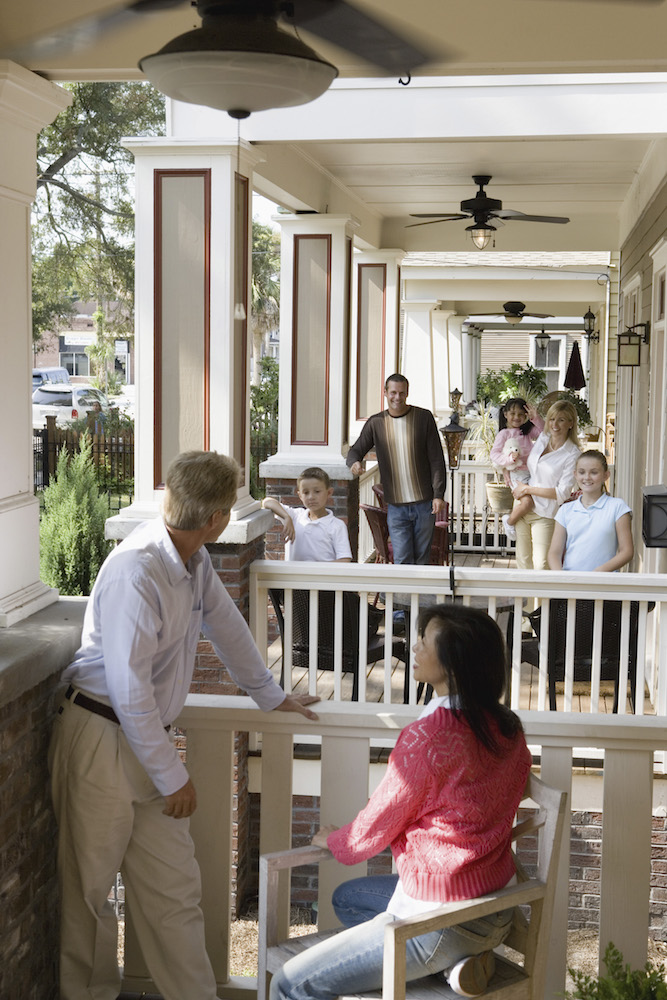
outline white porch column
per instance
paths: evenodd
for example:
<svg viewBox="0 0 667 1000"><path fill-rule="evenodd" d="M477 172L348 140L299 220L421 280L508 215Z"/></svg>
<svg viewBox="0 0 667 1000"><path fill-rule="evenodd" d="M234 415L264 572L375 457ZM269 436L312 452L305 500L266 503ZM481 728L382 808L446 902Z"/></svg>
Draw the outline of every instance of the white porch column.
<svg viewBox="0 0 667 1000"><path fill-rule="evenodd" d="M454 315L450 315L447 322L448 326L448 340L450 369L449 367L450 390L457 388L464 393L462 401L467 401L465 395L466 373L466 364L468 352L464 344L468 339L467 335L463 333L463 325L465 317ZM446 403L449 407L449 396Z"/></svg>
<svg viewBox="0 0 667 1000"><path fill-rule="evenodd" d="M260 474L267 478L292 478L309 465L320 465L334 480L351 478L344 461L349 407L347 393L350 365L350 296L352 261L352 237L358 223L350 216L307 214L277 217L282 227L281 246L280 373L278 452L261 465Z"/></svg>
<svg viewBox="0 0 667 1000"><path fill-rule="evenodd" d="M388 249L384 250L355 253L352 287L352 327L349 399L350 399L348 440L352 442L356 440L367 418L385 407L384 385L388 376L398 371L401 263L405 255L402 250Z"/></svg>
<svg viewBox="0 0 667 1000"><path fill-rule="evenodd" d="M33 492L31 393L32 337L30 273L30 209L36 190L36 134L72 101L65 91L6 59L0 61L0 229L2 236L0 247L0 342L2 346L3 391L0 395L0 469L0 627L10 626L57 600L58 592L39 581L39 503Z"/></svg>
<svg viewBox="0 0 667 1000"><path fill-rule="evenodd" d="M137 393L135 477L136 489L134 504L106 523L109 537L124 537L138 520L157 515L166 470L173 456L190 449L215 450L235 457L244 473L232 519L221 541L239 542L248 541L248 514L264 531L270 520L249 493L249 356L248 319L250 308L252 170L261 157L244 142L151 138L126 141L136 160L136 363Z"/></svg>
<svg viewBox="0 0 667 1000"><path fill-rule="evenodd" d="M436 370L434 354L433 312L439 304L438 300L410 301L404 300L402 304L404 318L399 370L409 381L409 402L435 412L436 406Z"/></svg>
<svg viewBox="0 0 667 1000"><path fill-rule="evenodd" d="M462 334L463 358L462 402L467 403L476 399L477 393L477 377L480 371L481 357L481 333L475 327L466 329Z"/></svg>
<svg viewBox="0 0 667 1000"><path fill-rule="evenodd" d="M450 374L450 356L448 330L450 317L455 314L441 303L431 314L431 322L433 343L432 344L434 395L434 411L437 422L441 423L448 420L451 410L449 403L449 394L454 385L451 381Z"/></svg>

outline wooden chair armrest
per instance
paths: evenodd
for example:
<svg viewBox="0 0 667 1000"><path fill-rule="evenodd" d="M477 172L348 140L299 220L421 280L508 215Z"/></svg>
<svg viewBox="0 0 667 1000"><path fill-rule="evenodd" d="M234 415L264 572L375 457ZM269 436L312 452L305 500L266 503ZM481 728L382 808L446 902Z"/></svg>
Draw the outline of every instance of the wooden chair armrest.
<svg viewBox="0 0 667 1000"><path fill-rule="evenodd" d="M334 858L328 848L323 848L312 845L264 854L260 856L260 872L265 868L267 872L278 871L288 868L292 868L315 863Z"/></svg>
<svg viewBox="0 0 667 1000"><path fill-rule="evenodd" d="M534 902L544 896L547 886L535 878L517 885L506 887L494 893L471 900L466 900L449 903L424 915L419 915L393 921L385 927L382 1000L405 1000L406 944L408 939L494 913L507 908Z"/></svg>

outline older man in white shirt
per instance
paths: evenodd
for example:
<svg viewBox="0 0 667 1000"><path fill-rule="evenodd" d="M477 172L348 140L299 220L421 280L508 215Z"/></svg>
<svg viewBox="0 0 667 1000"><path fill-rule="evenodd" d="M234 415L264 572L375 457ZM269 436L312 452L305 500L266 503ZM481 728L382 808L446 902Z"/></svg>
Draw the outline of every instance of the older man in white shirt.
<svg viewBox="0 0 667 1000"><path fill-rule="evenodd" d="M117 922L107 899L118 869L123 872L127 897L145 961L164 1000L215 1000L216 982L205 948L200 879L187 819L196 810L196 791L169 733L190 688L199 633L210 640L232 677L264 710L294 711L317 718L306 706L317 698L286 696L266 668L244 620L213 569L204 543L216 541L226 526L236 497L239 471L235 461L215 453L189 452L175 458L167 474L163 518L141 525L108 557L98 576L86 610L81 647L62 677L69 684L57 718L50 753L53 799L59 827L58 864L62 895L61 940L61 1000L115 1000L121 987L117 959Z"/></svg>

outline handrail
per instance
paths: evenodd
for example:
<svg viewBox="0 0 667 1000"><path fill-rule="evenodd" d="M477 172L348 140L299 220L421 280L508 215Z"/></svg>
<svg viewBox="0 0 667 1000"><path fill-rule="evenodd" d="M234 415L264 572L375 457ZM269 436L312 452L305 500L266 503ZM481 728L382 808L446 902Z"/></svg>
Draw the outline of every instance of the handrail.
<svg viewBox="0 0 667 1000"><path fill-rule="evenodd" d="M592 635L589 668L590 683L589 718L598 712L603 659L610 663L610 653L604 654L602 628L605 603L613 601L618 610L618 646L612 663L618 692L627 692L628 678L633 679L634 713L641 714L650 709L660 716L667 715L667 579L660 574L558 572L457 567L420 566L328 563L285 563L259 560L251 565L251 627L260 648L267 650L266 608L268 588L283 589L287 598L293 589L308 590L314 598L321 591L337 593L336 602L342 602L342 592L356 592L367 601L381 591L385 604L384 699L391 700L391 620L395 608L406 609L412 631L407 637L408 662L420 603L458 599L484 609L502 625L511 646L510 705L517 709L521 702L521 684L527 673L522 666L522 613L528 602L542 601L544 611L535 679L537 706L541 712L548 707L549 659L549 599L560 600L567 616L560 628L565 630L563 676L565 710L572 709L574 686L577 601L591 601L589 619ZM359 632L359 661L365 663L366 621L361 613ZM291 651L286 649L286 687L291 691L292 675ZM366 689L364 671L360 673L359 698L364 701ZM408 684L410 701L416 701L416 686L410 674ZM316 670L311 662L310 691L315 694ZM618 712L626 712L626 697L619 695ZM335 663L336 692L340 692L340 676ZM639 677L631 676L638 666Z"/></svg>

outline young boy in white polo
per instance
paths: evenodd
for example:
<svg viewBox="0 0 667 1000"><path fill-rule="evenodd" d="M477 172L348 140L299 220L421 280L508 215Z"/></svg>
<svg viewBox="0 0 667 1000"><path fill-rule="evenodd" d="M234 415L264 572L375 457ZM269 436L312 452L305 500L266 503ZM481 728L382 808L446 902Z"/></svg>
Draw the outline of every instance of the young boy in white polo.
<svg viewBox="0 0 667 1000"><path fill-rule="evenodd" d="M319 467L309 467L298 477L296 491L304 507L287 509L273 497L263 499L262 506L272 511L283 523L283 534L286 541L285 556L286 561L337 561L352 562L352 556L346 524L325 506L334 492L328 474Z"/></svg>

